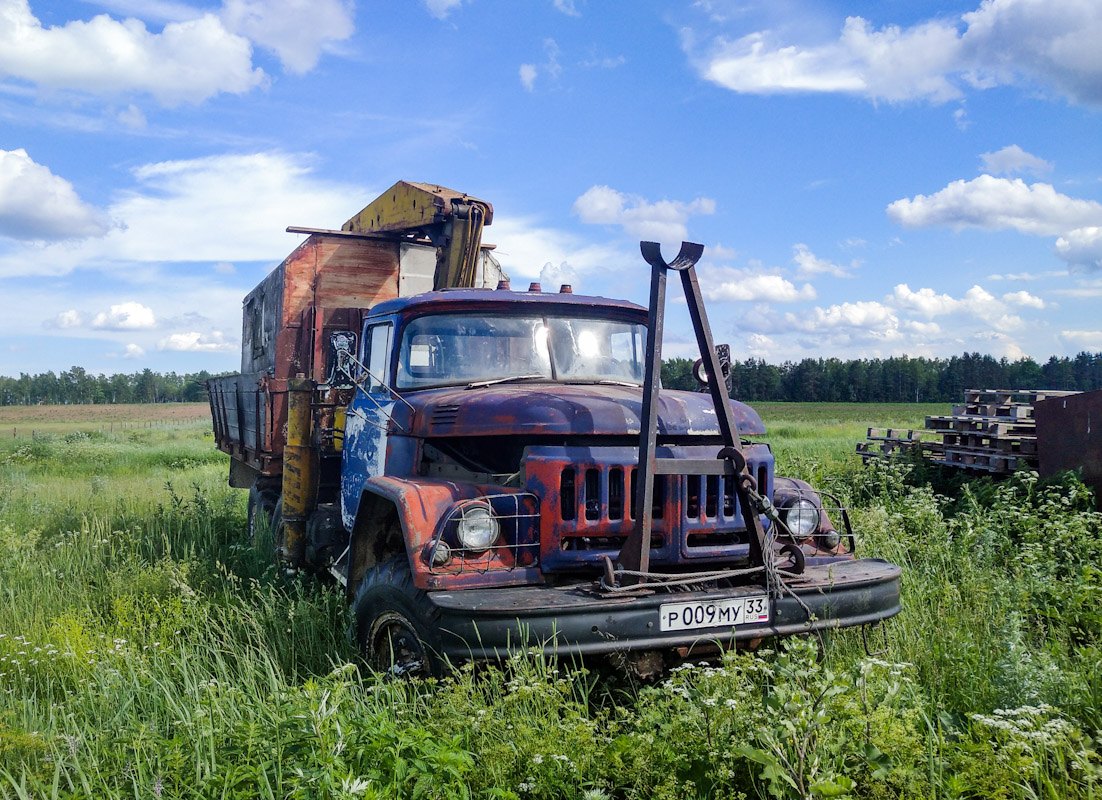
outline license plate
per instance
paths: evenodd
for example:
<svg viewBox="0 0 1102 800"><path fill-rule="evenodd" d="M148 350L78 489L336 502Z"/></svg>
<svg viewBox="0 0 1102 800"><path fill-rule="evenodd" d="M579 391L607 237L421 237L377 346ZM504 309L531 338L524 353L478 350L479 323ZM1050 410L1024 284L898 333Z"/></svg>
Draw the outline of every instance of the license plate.
<svg viewBox="0 0 1102 800"><path fill-rule="evenodd" d="M660 631L668 631L720 627L727 627L744 624L768 622L770 609L767 595L754 597L730 598L711 601L701 601L661 604L660 609Z"/></svg>

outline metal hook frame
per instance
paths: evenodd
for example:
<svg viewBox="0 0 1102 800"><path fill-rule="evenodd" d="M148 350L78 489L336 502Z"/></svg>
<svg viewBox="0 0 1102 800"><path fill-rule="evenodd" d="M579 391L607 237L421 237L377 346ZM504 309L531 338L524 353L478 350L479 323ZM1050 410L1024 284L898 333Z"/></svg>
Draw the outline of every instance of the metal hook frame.
<svg viewBox="0 0 1102 800"><path fill-rule="evenodd" d="M653 481L660 465L655 455L657 434L657 407L660 385L661 351L667 271L679 272L724 445L717 460L716 474L736 474L736 494L750 541L751 562L757 566L766 564L766 553L772 546L753 502L747 480L754 480L748 473L739 435L721 371L694 266L705 252L703 244L683 242L676 258L670 264L663 259L659 242L640 242L641 254L651 268L651 276L646 367L640 423L639 466L640 476L636 486L636 505L638 516L635 528L624 543L617 557L618 564L628 571L645 572L649 569L650 543L653 521ZM676 463L667 468L675 469Z"/></svg>

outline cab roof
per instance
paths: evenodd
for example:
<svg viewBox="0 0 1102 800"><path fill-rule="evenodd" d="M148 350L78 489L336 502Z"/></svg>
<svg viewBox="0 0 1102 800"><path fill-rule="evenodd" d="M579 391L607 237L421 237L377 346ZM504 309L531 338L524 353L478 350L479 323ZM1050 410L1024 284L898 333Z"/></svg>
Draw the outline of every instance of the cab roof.
<svg viewBox="0 0 1102 800"><path fill-rule="evenodd" d="M577 310L599 308L603 310L621 311L631 315L646 316L647 308L627 301L595 296L558 292L529 291L524 292L496 289L445 289L402 298L391 299L377 304L370 311L371 317L401 313L416 313L426 311L460 311L466 309L486 310L500 305L503 311L539 307Z"/></svg>

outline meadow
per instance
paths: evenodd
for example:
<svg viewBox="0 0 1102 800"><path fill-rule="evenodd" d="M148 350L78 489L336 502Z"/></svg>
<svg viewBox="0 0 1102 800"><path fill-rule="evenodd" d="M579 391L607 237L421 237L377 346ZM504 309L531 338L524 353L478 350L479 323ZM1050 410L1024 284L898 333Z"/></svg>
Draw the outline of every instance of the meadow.
<svg viewBox="0 0 1102 800"><path fill-rule="evenodd" d="M1075 477L1046 484L1027 471L1000 482L943 475L909 464L863 468L852 452L868 426L921 427L923 415L948 411L945 405L758 404L782 472L828 484L852 506L860 553L888 558L905 568L904 612L869 635L870 657L858 631L839 632L822 641L795 639L677 669L657 685L641 685L598 663L561 663L525 652L500 665L461 665L449 678L408 683L380 679L361 668L347 634L347 610L339 593L311 579L286 577L273 565L267 537L245 539L245 493L226 487L226 460L215 450L201 406L131 407L148 416L102 417L108 406L60 412L2 409L4 428L35 428L38 436L0 436L0 798L691 798L720 797L1097 798L1102 794L1102 518Z"/></svg>

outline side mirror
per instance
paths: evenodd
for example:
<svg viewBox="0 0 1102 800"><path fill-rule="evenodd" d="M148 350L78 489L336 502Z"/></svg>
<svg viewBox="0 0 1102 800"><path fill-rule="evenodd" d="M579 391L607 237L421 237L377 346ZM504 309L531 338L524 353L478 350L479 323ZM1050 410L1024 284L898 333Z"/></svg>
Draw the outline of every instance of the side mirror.
<svg viewBox="0 0 1102 800"><path fill-rule="evenodd" d="M331 388L350 388L354 386L353 364L357 341L357 333L350 331L337 331L331 333L329 337L327 357L327 382Z"/></svg>
<svg viewBox="0 0 1102 800"><path fill-rule="evenodd" d="M721 377L726 385L726 389L728 396L732 390L731 365L730 347L726 344L715 345L716 354L720 365ZM695 361L693 368L693 374L695 378L702 387L706 387L708 382L706 372L702 358Z"/></svg>

